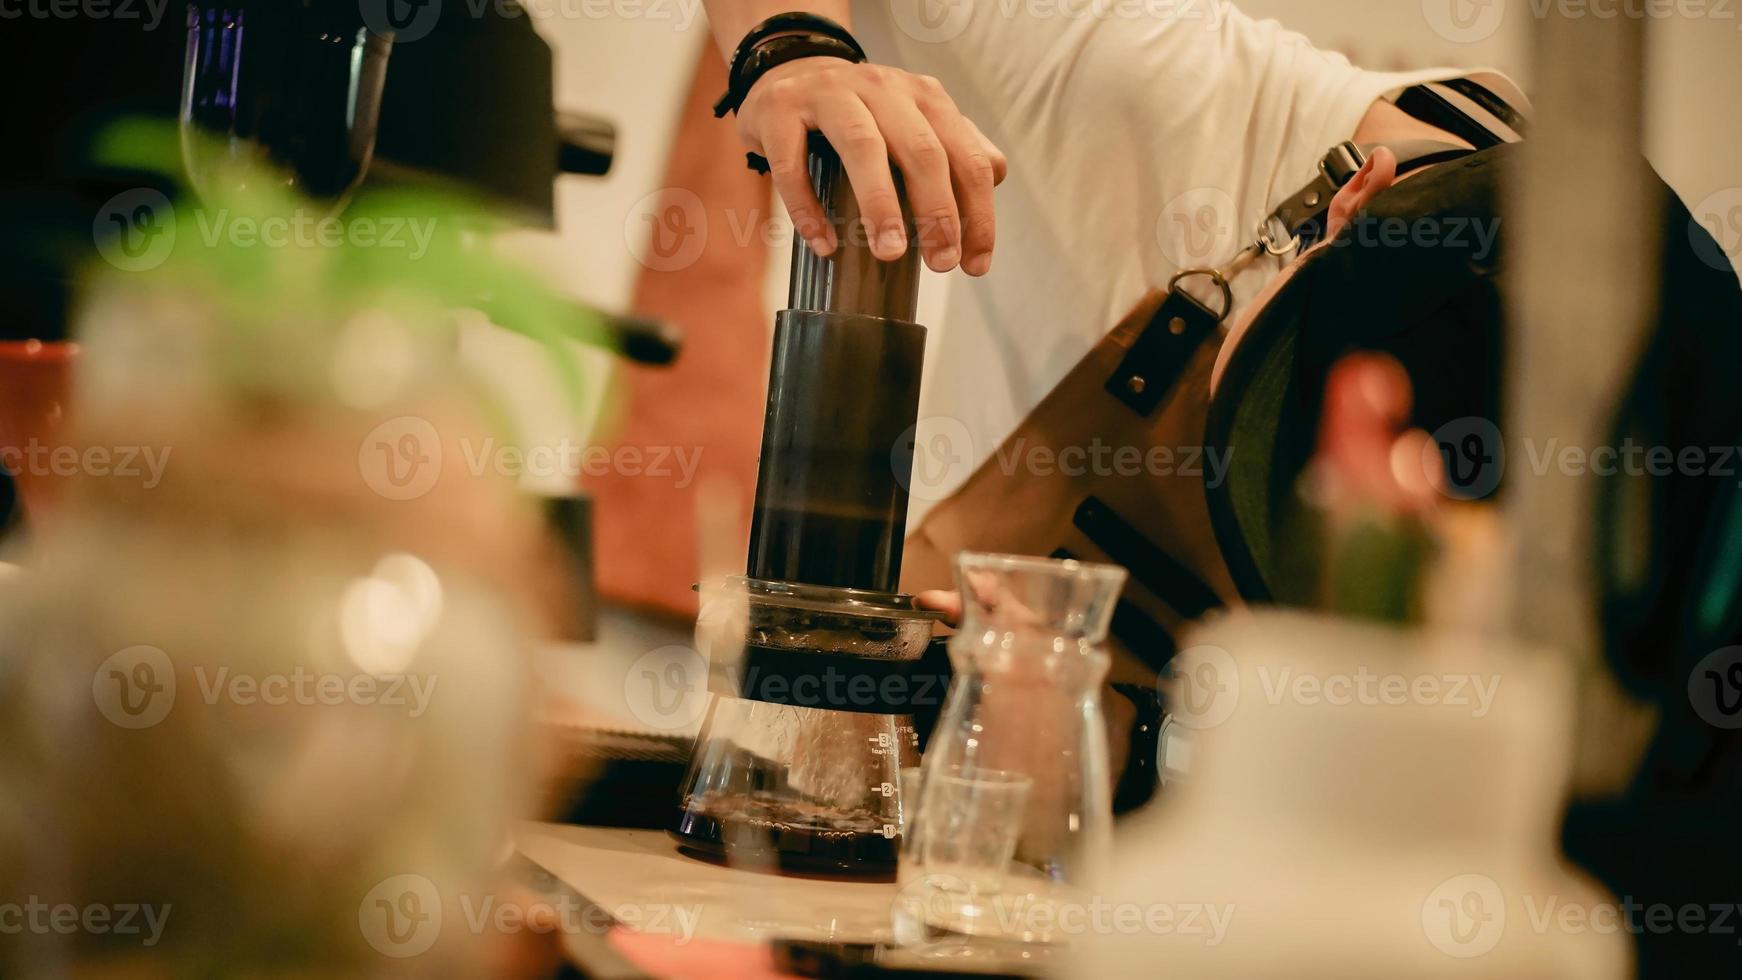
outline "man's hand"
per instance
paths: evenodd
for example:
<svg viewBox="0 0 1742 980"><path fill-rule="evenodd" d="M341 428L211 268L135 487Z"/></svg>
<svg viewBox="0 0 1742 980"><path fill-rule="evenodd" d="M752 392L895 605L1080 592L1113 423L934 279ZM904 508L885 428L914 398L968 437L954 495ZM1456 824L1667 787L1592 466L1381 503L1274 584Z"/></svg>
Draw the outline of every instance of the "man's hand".
<svg viewBox="0 0 1742 980"><path fill-rule="evenodd" d="M934 271L945 272L959 265L972 276L989 270L994 244L993 187L1004 178L1007 163L1002 153L960 111L936 79L872 64L856 64L833 57L811 57L785 63L767 72L752 87L737 114L738 133L746 148L767 158L774 184L798 231L817 255L830 255L839 243L812 189L807 168L807 134L819 130L841 158L859 201L873 255L890 262L906 251L907 239L890 170L891 159L902 173L925 263Z"/></svg>

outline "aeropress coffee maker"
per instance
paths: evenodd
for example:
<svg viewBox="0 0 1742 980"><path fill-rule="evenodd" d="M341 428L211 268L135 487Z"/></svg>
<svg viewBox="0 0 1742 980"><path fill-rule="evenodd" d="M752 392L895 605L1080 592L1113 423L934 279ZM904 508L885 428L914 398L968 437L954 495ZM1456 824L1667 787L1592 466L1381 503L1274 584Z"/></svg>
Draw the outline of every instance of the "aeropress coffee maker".
<svg viewBox="0 0 1742 980"><path fill-rule="evenodd" d="M887 875L895 868L902 820L899 773L918 764L919 745L912 715L916 703L935 707L945 693L943 679L916 674L937 617L897 593L926 333L915 316L920 259L909 214L908 252L893 262L878 261L839 159L821 138L813 136L809 164L813 187L837 233L838 247L830 258L817 257L800 238L794 245L788 308L777 314L747 574L729 579L703 607L702 644L709 654L712 697L681 790L680 814L673 833L684 848L758 870ZM708 608L722 604L731 611L710 626Z"/></svg>

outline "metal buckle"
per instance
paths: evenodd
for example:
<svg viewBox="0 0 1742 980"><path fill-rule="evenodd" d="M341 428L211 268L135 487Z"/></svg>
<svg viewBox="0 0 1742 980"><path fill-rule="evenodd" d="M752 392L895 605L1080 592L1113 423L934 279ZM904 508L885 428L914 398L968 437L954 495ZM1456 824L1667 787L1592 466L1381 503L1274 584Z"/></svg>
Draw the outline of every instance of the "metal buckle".
<svg viewBox="0 0 1742 980"><path fill-rule="evenodd" d="M1295 234L1284 244L1278 246L1276 237L1270 231L1272 223L1281 226L1285 235L1289 231L1278 214L1272 214L1262 221L1256 230L1257 242L1268 255L1279 257L1288 255L1301 248L1302 242L1300 235Z"/></svg>
<svg viewBox="0 0 1742 980"><path fill-rule="evenodd" d="M1343 187L1360 169L1366 163L1366 157L1357 145L1351 141L1344 141L1331 149L1320 162L1319 169L1338 188Z"/></svg>

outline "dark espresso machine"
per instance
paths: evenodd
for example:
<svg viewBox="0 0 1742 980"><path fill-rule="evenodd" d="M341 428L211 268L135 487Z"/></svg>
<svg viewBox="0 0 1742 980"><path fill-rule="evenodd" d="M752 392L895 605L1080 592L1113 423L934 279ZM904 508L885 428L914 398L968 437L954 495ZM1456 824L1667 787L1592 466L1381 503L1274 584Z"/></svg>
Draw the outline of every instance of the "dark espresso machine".
<svg viewBox="0 0 1742 980"><path fill-rule="evenodd" d="M917 675L936 618L897 593L926 330L914 322L920 262L909 217L909 251L892 263L875 259L847 177L829 146L813 137L810 164L813 186L837 232L838 248L830 258L817 257L801 239L794 246L788 307L777 315L747 572L717 590L700 629L710 660L711 703L686 773L674 836L687 849L756 869L885 875L895 868L902 817L900 773L919 764L914 705L942 698L938 678Z"/></svg>

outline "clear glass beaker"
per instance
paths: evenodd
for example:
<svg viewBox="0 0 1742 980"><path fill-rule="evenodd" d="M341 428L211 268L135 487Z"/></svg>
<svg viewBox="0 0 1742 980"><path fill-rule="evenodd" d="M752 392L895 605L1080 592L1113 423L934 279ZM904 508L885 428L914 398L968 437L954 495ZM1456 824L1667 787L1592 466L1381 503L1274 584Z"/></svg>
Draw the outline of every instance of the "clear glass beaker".
<svg viewBox="0 0 1742 980"><path fill-rule="evenodd" d="M1110 663L1105 646L1111 615L1127 574L1116 566L964 552L956 562L964 616L949 651L955 674L942 716L925 753L918 800L904 826L893 926L897 942L911 946L980 941L1054 944L1066 942L1068 924L1082 920L1065 906L1088 903L1105 870L1110 848L1111 808L1107 737L1099 693ZM1020 812L1014 817L1002 808L1007 802ZM1004 867L981 867L989 859Z"/></svg>

